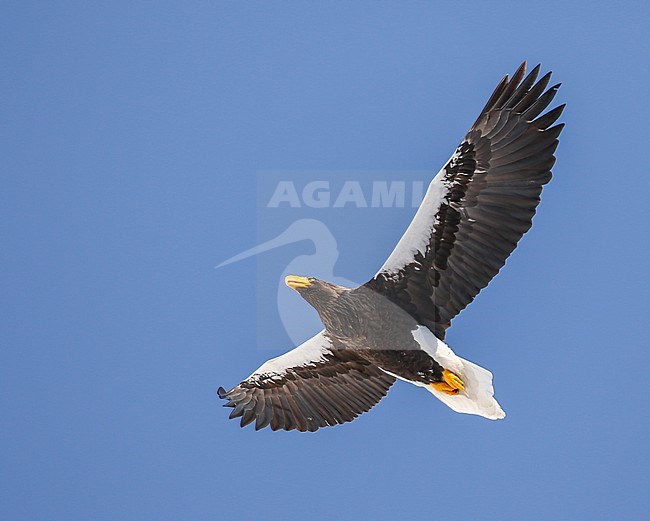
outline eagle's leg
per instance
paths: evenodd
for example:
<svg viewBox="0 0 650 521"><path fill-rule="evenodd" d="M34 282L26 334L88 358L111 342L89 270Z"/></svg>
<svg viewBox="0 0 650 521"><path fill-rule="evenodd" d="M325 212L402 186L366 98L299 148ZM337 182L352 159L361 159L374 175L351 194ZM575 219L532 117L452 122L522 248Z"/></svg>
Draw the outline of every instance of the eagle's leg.
<svg viewBox="0 0 650 521"><path fill-rule="evenodd" d="M458 375L446 369L443 369L442 376L442 380L438 382L432 382L430 385L436 390L452 396L465 389L464 383Z"/></svg>

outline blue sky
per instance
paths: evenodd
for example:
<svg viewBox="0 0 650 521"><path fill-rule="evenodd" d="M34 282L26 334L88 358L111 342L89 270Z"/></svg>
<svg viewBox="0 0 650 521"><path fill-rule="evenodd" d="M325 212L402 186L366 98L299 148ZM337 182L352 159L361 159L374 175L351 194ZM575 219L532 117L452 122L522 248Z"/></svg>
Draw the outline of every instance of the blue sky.
<svg viewBox="0 0 650 521"><path fill-rule="evenodd" d="M0 400L2 404L0 514L6 520L84 520L485 519L643 519L648 510L648 292L649 238L647 143L649 63L647 2L600 5L593 2L369 2L339 3L183 2L39 3L3 2L0 29L3 188L0 192L2 281ZM259 283L253 258L215 271L215 264L258 243L257 178L261 171L436 171L447 159L502 75L515 69L522 59L541 63L563 84L557 101L568 103L557 164L532 228L501 273L453 325L447 339L457 352L493 370L497 395L509 416L499 423L453 413L423 391L399 382L373 411L346 425L309 434L240 430L216 397L216 387L234 385L269 357L291 347L281 329L269 333L267 350L258 346ZM408 211L390 217L379 230L329 212L333 225L341 228L336 274L355 281L370 277L409 223ZM277 266L307 246L299 242L266 257Z"/></svg>

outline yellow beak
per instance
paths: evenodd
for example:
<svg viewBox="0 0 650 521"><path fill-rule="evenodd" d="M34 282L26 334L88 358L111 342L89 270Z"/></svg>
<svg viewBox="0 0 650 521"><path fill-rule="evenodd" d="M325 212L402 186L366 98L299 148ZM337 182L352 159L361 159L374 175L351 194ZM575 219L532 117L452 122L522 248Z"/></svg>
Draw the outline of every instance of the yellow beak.
<svg viewBox="0 0 650 521"><path fill-rule="evenodd" d="M298 289L310 287L311 283L308 278L294 275L290 275L285 278L285 284L292 289L296 290Z"/></svg>

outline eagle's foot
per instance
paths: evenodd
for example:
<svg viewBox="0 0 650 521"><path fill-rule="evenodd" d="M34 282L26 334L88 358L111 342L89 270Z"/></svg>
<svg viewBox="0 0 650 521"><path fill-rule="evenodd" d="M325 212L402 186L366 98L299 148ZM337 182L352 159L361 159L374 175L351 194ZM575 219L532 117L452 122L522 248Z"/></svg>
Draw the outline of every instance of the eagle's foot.
<svg viewBox="0 0 650 521"><path fill-rule="evenodd" d="M446 394L453 395L458 394L458 392L464 390L465 387L463 382L460 377L456 374L448 370L444 369L442 375L443 381L438 382L434 382L430 384L436 391L442 392Z"/></svg>

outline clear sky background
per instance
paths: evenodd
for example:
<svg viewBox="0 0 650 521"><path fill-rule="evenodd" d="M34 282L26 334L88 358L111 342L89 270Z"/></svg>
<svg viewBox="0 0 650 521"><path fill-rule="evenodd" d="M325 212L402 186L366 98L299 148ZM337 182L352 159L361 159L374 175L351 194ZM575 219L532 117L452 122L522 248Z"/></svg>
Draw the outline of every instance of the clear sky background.
<svg viewBox="0 0 650 521"><path fill-rule="evenodd" d="M3 520L156 520L541 519L644 519L648 511L649 365L648 272L650 248L648 133L650 62L647 2L365 2L320 4L309 2L15 2L3 2L0 12L2 172L1 211L0 516ZM240 429L217 398L216 387L234 385L270 356L290 348L285 339L271 335L268 351L257 348L255 260L215 270L215 264L257 243L256 174L263 170L439 170L503 74L513 71L522 59L543 63L563 85L557 100L569 103L556 168L532 228L502 272L454 324L447 338L457 352L493 370L498 397L509 416L499 423L453 413L420 389L399 382L375 409L350 424L307 434ZM371 276L409 222L405 214L379 229L347 225L336 272L355 281ZM300 253L297 243L285 255Z"/></svg>

